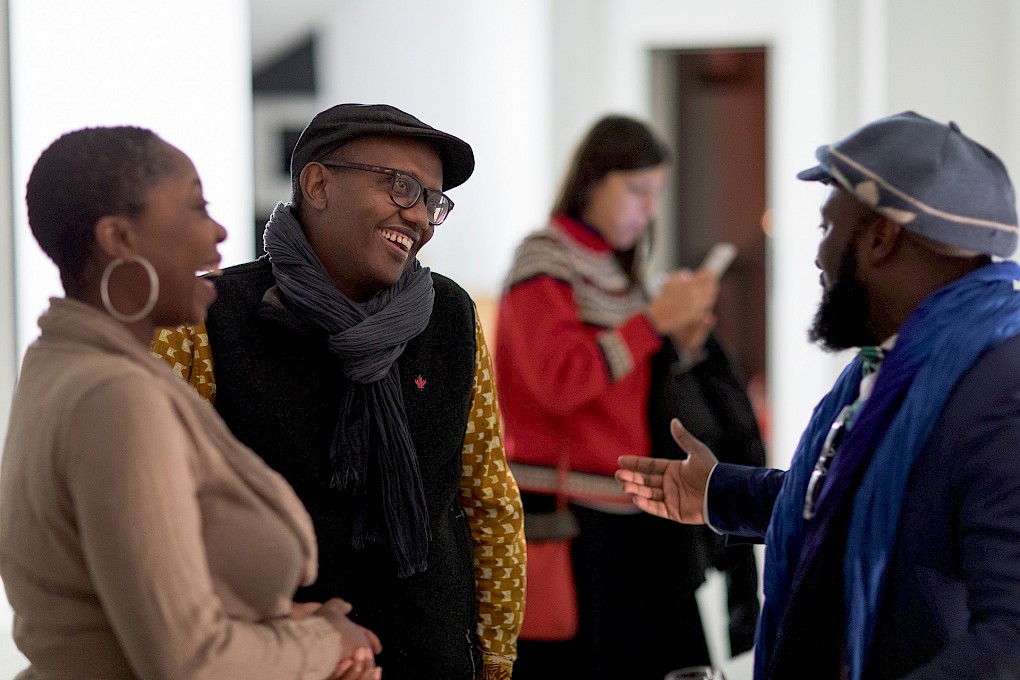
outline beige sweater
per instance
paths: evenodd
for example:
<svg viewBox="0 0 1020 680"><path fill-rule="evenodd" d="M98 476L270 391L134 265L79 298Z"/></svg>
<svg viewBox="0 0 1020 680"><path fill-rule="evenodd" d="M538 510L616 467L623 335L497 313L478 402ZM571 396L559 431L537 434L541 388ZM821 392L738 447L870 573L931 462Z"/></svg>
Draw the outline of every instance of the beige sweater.
<svg viewBox="0 0 1020 680"><path fill-rule="evenodd" d="M14 639L33 665L22 677L43 680L113 679L318 680L328 677L340 658L339 635L322 616L295 621L287 618L294 589L315 579L316 547L310 520L287 483L233 437L214 411L120 324L87 304L56 298L40 320L41 337L27 350L14 399L0 473L0 575L15 613Z"/></svg>

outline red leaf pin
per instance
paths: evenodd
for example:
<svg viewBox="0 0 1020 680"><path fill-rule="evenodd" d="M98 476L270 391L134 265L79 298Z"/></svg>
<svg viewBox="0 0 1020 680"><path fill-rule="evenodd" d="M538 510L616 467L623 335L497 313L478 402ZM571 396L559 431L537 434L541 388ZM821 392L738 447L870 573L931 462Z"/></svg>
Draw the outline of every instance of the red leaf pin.
<svg viewBox="0 0 1020 680"><path fill-rule="evenodd" d="M426 380L420 375L415 379L415 384L419 390L423 390L426 385Z"/></svg>

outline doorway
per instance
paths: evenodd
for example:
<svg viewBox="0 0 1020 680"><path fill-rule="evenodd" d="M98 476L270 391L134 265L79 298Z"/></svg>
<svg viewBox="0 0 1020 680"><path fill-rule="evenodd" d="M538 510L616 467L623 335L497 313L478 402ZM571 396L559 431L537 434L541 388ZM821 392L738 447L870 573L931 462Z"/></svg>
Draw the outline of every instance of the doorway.
<svg viewBox="0 0 1020 680"><path fill-rule="evenodd" d="M736 258L721 280L716 333L738 367L743 371L767 447L770 442L770 421L766 384L766 264L769 230L766 202L767 134L766 106L767 52L766 47L684 49L652 51L653 120L671 143L676 156L663 207L663 217L655 235L656 244L651 266L663 270L679 267L696 268L714 243L727 240L737 246Z"/></svg>

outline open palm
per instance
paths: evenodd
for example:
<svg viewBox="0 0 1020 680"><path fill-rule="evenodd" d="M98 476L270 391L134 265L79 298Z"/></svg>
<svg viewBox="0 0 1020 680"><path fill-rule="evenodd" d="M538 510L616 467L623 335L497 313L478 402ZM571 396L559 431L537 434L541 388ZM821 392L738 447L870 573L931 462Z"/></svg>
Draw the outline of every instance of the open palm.
<svg viewBox="0 0 1020 680"><path fill-rule="evenodd" d="M675 460L634 456L623 456L618 459L621 469L616 472L616 478L623 483L623 491L631 496L635 505L645 512L686 524L704 524L703 508L708 478L717 461L711 450L686 430L677 419L672 419L670 427L673 438L688 457L684 460Z"/></svg>

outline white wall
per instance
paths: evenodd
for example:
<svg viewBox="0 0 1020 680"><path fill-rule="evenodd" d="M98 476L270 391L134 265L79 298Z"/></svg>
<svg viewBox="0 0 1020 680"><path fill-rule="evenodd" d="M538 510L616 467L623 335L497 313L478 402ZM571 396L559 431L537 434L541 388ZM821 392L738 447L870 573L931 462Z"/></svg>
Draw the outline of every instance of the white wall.
<svg viewBox="0 0 1020 680"><path fill-rule="evenodd" d="M93 125L132 124L150 128L191 156L202 179L211 213L225 225L231 234L220 249L225 265L246 260L251 257L251 74L247 2L243 0L157 2L153 0L96 0L78 3L61 0L10 0L11 74L15 216L16 281L18 295L17 330L19 354L38 333L35 321L46 306L48 297L62 294L56 269L39 248L27 226L23 195L28 175L39 153L62 132Z"/></svg>
<svg viewBox="0 0 1020 680"><path fill-rule="evenodd" d="M18 361L14 320L15 308L13 225L14 202L11 178L11 141L9 95L9 64L8 53L9 43L7 26L8 8L7 0L0 0L0 160L0 206L6 206L0 213L0 423L5 423L10 404L11 393L15 380Z"/></svg>
<svg viewBox="0 0 1020 680"><path fill-rule="evenodd" d="M0 213L0 253L4 254L0 259L0 320L0 379L0 423L6 424L17 367L17 355L14 322L15 314L14 291L14 270L12 194L10 173L9 74L8 48L9 44L7 25L8 9L7 0L0 0L0 158L5 159L0 164L0 206L6 206ZM10 611L5 598L0 597L0 672L5 677L13 677L14 673L27 665L25 659L15 647L10 636L11 622Z"/></svg>
<svg viewBox="0 0 1020 680"><path fill-rule="evenodd" d="M1007 79L1011 65L1007 56L1009 43L1016 41L1011 35L1009 18L1017 4L1011 0L971 0L935 10L926 0L897 0L887 3L888 78L887 109L894 111L913 108L932 118L956 120L964 132L997 147L996 141L1015 123L1006 104L1011 90Z"/></svg>
<svg viewBox="0 0 1020 680"><path fill-rule="evenodd" d="M516 245L524 234L544 223L551 202L553 161L550 155L551 97L549 3L541 0L519 0L509 3L445 0L440 3L424 3L417 0L389 0L382 12L376 0L347 0L332 7L319 24L322 31L321 56L322 109L340 102L391 103L430 124L461 137L473 145L477 168L468 183L449 192L457 206L419 257L424 264L452 277L474 295L496 296Z"/></svg>

